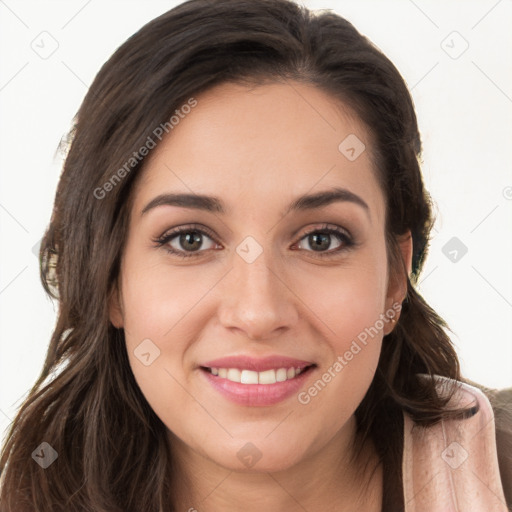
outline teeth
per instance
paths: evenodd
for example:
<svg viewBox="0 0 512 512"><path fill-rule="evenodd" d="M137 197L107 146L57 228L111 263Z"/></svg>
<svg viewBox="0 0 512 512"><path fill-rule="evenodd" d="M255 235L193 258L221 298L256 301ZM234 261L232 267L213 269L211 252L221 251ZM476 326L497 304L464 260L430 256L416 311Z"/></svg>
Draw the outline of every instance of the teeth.
<svg viewBox="0 0 512 512"><path fill-rule="evenodd" d="M244 384L258 384L258 372L254 371L246 370L242 370L240 379L239 383L240 382Z"/></svg>
<svg viewBox="0 0 512 512"><path fill-rule="evenodd" d="M278 382L282 382L286 380L287 380L287 371L285 368L281 368L276 371L276 381Z"/></svg>
<svg viewBox="0 0 512 512"><path fill-rule="evenodd" d="M272 369L264 371L258 373L258 383L263 384L274 384L276 381L276 371Z"/></svg>
<svg viewBox="0 0 512 512"><path fill-rule="evenodd" d="M212 374L221 378L225 378L230 381L245 384L273 384L277 382L283 382L292 379L303 371L301 368L280 368L276 370L272 369L260 372L248 370L242 370L235 368L209 368Z"/></svg>
<svg viewBox="0 0 512 512"><path fill-rule="evenodd" d="M231 381L236 382L241 382L241 372L239 369L233 368L229 368L231 369L227 369L227 373L226 378Z"/></svg>

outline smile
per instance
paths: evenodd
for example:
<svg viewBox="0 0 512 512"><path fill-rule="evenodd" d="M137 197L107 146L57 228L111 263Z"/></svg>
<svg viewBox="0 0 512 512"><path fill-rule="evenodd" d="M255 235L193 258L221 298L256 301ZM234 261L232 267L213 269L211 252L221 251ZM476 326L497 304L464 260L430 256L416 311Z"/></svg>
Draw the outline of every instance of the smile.
<svg viewBox="0 0 512 512"><path fill-rule="evenodd" d="M229 357L205 363L199 367L207 382L223 397L239 405L252 406L270 406L283 401L299 392L305 381L316 367L314 363L285 357L275 356L259 359L248 357L240 356L236 357Z"/></svg>

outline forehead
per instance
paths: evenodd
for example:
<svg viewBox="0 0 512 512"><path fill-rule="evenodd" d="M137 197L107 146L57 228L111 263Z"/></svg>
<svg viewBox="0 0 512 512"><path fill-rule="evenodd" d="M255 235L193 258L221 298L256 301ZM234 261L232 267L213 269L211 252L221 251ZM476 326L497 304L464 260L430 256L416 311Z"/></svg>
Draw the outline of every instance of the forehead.
<svg viewBox="0 0 512 512"><path fill-rule="evenodd" d="M174 191L222 195L227 195L226 202L237 197L254 198L244 201L245 206L260 204L262 200L269 201L281 196L285 200L308 192L342 186L361 196L382 214L383 200L371 159L371 143L367 129L350 107L313 86L295 82L285 82L251 87L228 83L219 85L195 97L197 104L188 114L181 114L179 121L150 154L137 188L136 205L163 191L162 186Z"/></svg>

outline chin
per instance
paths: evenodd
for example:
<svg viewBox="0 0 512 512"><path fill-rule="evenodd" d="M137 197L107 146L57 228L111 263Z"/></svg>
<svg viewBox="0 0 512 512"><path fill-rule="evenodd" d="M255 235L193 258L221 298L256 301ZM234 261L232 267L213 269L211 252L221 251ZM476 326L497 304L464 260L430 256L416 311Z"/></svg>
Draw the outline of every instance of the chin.
<svg viewBox="0 0 512 512"><path fill-rule="evenodd" d="M206 455L215 463L231 471L251 473L272 473L286 470L299 463L305 455L302 451L298 452L290 442L282 439L279 443L268 443L263 440L249 441L232 440L229 446L219 446L211 447L212 451Z"/></svg>

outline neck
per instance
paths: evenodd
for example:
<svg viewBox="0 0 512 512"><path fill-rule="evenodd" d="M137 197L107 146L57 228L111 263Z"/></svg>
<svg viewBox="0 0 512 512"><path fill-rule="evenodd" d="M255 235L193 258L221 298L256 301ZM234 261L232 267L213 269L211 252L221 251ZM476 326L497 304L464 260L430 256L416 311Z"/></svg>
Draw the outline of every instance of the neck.
<svg viewBox="0 0 512 512"><path fill-rule="evenodd" d="M326 512L333 511L340 512L358 510L369 512L380 512L382 505L382 468L378 461L373 443L368 440L356 462L351 462L355 436L355 419L353 416L346 426L328 443L318 451L287 469L274 472L241 471L224 467L190 449L174 437L171 442L175 467L173 491L173 501L177 510L195 512L229 512L233 511L258 512L265 509L280 512L303 509L312 512L319 511Z"/></svg>

